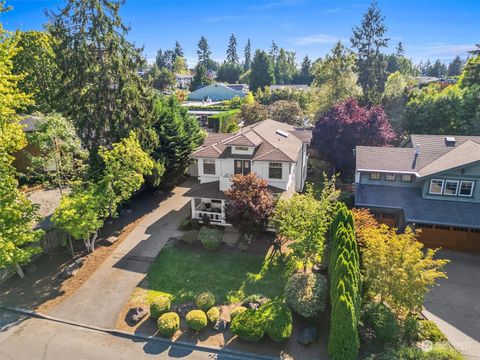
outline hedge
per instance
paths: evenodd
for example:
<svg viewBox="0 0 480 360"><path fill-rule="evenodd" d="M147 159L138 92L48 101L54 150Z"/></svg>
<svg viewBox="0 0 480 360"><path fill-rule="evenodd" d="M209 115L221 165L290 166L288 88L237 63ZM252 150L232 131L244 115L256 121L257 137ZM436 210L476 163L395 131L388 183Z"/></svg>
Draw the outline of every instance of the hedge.
<svg viewBox="0 0 480 360"><path fill-rule="evenodd" d="M292 335L292 315L287 305L283 302L277 300L275 301L270 301L260 307L257 312L257 315L262 317L265 328L265 333L273 340L279 342L286 340Z"/></svg>
<svg viewBox="0 0 480 360"><path fill-rule="evenodd" d="M240 338L244 340L256 342L260 340L264 336L265 330L265 325L263 317L258 315L260 314L258 310L247 309L243 312L236 315L233 319L230 326L230 330L236 335Z"/></svg>
<svg viewBox="0 0 480 360"><path fill-rule="evenodd" d="M226 111L213 115L208 118L207 123L208 128L211 128L220 133L228 133L235 132L238 128L237 117L240 110L238 109L234 109L232 110Z"/></svg>

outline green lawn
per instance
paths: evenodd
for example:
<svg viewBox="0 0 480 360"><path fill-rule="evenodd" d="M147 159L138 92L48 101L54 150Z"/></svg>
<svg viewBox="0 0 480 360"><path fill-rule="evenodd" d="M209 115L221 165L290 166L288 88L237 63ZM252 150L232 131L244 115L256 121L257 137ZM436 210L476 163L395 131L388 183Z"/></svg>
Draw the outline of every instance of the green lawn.
<svg viewBox="0 0 480 360"><path fill-rule="evenodd" d="M246 296L253 294L261 293L270 298L282 296L285 283L292 270L292 265L286 262L282 258L278 257L271 263L262 256L249 255L240 253L200 253L178 248L172 246L163 249L152 265L147 276L148 288L147 302L159 294L166 294L171 297L174 304L178 304L194 300L199 293L210 290L216 297L218 303L232 303L240 301Z"/></svg>

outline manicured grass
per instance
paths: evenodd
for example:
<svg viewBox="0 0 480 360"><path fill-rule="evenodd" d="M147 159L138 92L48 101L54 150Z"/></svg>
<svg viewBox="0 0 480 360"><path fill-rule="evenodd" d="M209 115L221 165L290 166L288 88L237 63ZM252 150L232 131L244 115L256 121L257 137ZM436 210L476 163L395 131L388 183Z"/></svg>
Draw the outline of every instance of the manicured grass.
<svg viewBox="0 0 480 360"><path fill-rule="evenodd" d="M153 297L162 294L170 296L173 304L179 304L189 301L193 301L198 294L207 290L214 294L218 303L232 303L240 301L246 296L257 293L261 293L270 298L282 296L285 283L292 270L292 265L279 256L272 262L262 256L258 256L239 253L210 253L196 252L171 246L163 249L152 265L147 276L148 288L147 302L150 302Z"/></svg>

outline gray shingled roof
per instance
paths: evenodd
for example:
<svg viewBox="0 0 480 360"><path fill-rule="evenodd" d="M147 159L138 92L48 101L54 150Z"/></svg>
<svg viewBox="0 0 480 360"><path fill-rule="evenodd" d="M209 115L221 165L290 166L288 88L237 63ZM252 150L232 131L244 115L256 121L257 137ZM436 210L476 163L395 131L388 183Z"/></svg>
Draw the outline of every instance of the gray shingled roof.
<svg viewBox="0 0 480 360"><path fill-rule="evenodd" d="M225 138L211 134L207 135L205 143L191 155L194 158L226 158L231 157L231 153L229 149L229 145L234 145L257 146L252 158L254 160L295 162L299 155L300 150L304 143L309 143L311 138L310 132L306 130L300 130L290 125L269 119L264 121L245 127L233 134L227 134ZM288 134L287 137L282 136L276 132L280 130ZM215 140L210 139L213 135Z"/></svg>
<svg viewBox="0 0 480 360"><path fill-rule="evenodd" d="M455 139L455 146L448 145L445 140L446 135L412 135L408 144L410 147L397 148L387 147L356 146L356 163L357 170L387 172L407 172L414 173L419 177L424 177L453 168L466 165L480 160L480 136L453 136ZM416 155L417 151L418 146L418 155Z"/></svg>
<svg viewBox="0 0 480 360"><path fill-rule="evenodd" d="M403 210L406 222L426 223L473 228L480 228L480 203L466 202L461 202L441 199L435 200L422 198L421 188L399 187L395 187L395 191L392 191L392 186L387 186L356 184L355 191L355 202L357 206L382 208L399 209Z"/></svg>
<svg viewBox="0 0 480 360"><path fill-rule="evenodd" d="M196 185L187 191L184 196L196 198L205 198L222 200L226 200L225 193L219 189L219 181L213 181L215 182L210 182ZM269 185L268 188L273 194L282 194L285 190Z"/></svg>

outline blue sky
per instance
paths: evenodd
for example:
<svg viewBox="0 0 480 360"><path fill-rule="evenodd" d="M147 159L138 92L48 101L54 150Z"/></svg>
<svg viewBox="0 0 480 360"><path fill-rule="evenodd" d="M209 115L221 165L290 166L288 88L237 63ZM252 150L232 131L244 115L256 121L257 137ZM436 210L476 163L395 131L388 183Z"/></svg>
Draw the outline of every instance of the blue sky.
<svg viewBox="0 0 480 360"><path fill-rule="evenodd" d="M196 63L196 44L202 34L208 39L215 60L223 60L229 36L233 33L237 36L239 55L243 58L243 49L249 37L254 48L268 49L273 39L280 46L297 53L297 62L307 53L312 59L322 56L332 48L334 41L341 40L348 44L352 27L360 23L362 16L369 4L369 0L346 1L338 0L274 0L253 1L245 0L127 0L121 11L123 21L132 27L128 38L144 48L146 57L150 60L154 59L157 49L171 48L177 39L183 45L189 65ZM398 40L403 42L407 55L417 62L427 58L449 61L456 55L467 57L466 51L480 41L480 0L378 0L379 5L386 18L392 52ZM56 9L64 3L60 0L6 0L15 9L0 16L5 28L13 30L18 28L22 30L40 29L47 20L43 9Z"/></svg>

